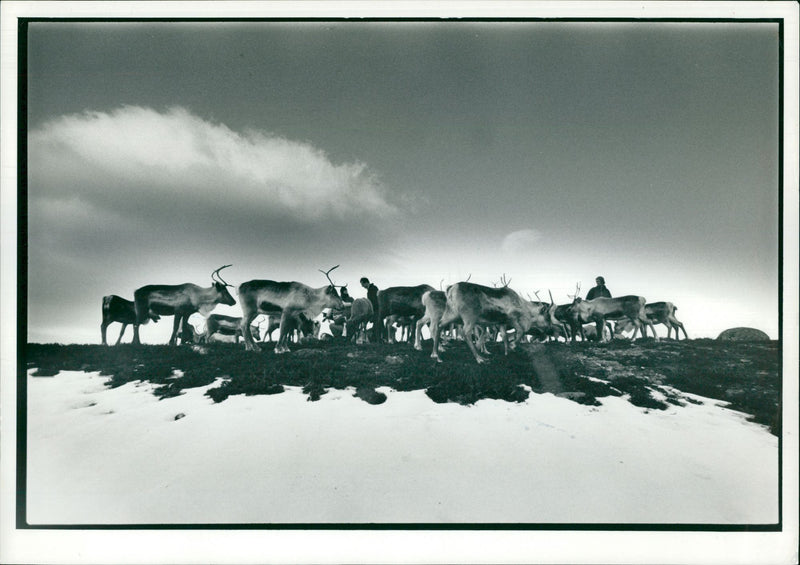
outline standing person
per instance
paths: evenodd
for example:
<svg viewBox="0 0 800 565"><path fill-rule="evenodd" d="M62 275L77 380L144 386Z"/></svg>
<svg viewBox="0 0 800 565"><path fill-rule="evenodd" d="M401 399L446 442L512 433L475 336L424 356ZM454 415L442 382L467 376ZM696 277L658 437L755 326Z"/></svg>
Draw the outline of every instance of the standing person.
<svg viewBox="0 0 800 565"><path fill-rule="evenodd" d="M609 290L605 285L604 277L600 276L595 278L596 286L590 289L586 296L586 300L591 300L595 298L602 297L611 298L612 296Z"/></svg>
<svg viewBox="0 0 800 565"><path fill-rule="evenodd" d="M373 283L371 283L367 277L361 277L360 282L361 286L367 290L367 297L373 307L374 314L372 331L373 339L372 338L373 343L378 343L381 341L380 328L383 324L379 324L378 291L378 287Z"/></svg>

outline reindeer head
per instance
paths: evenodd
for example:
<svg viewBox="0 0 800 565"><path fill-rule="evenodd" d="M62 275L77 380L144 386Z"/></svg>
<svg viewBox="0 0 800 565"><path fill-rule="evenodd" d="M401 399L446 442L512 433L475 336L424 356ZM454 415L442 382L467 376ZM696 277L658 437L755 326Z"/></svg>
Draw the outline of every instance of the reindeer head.
<svg viewBox="0 0 800 565"><path fill-rule="evenodd" d="M218 296L217 302L223 304L231 306L236 304L235 300L226 288L234 286L226 282L219 274L222 269L232 266L230 265L225 265L212 272L212 279L213 285L217 292Z"/></svg>
<svg viewBox="0 0 800 565"><path fill-rule="evenodd" d="M325 271L319 269L326 277L330 284L326 289L325 293L328 298L328 306L332 308L339 309L343 307L342 299L336 290L336 286L330 277L330 272L339 267L339 264Z"/></svg>

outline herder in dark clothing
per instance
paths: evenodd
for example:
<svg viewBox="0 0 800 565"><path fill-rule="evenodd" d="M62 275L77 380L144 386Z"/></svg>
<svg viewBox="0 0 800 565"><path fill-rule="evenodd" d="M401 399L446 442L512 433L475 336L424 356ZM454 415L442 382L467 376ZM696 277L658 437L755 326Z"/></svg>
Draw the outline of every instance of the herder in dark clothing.
<svg viewBox="0 0 800 565"><path fill-rule="evenodd" d="M599 297L603 297L612 298L611 293L605 285L605 279L601 276L596 277L596 286L590 289L586 296L586 300L591 300Z"/></svg>
<svg viewBox="0 0 800 565"><path fill-rule="evenodd" d="M361 277L360 282L361 286L367 290L367 297L373 307L374 316L373 321L373 329L372 327L373 336L372 343L378 343L381 341L380 330L381 324L379 324L378 292L378 288L375 284L371 283L367 277Z"/></svg>

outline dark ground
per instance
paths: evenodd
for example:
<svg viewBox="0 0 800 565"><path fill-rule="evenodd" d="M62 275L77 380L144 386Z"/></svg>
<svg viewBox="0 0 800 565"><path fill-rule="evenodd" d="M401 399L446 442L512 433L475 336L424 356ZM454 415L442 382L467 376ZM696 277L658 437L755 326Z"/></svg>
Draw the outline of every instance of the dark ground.
<svg viewBox="0 0 800 565"><path fill-rule="evenodd" d="M530 393L520 385L527 385L536 393L553 393L583 404L600 405L603 397L627 395L632 405L660 410L694 401L683 393L690 393L727 402L730 408L750 414L752 421L769 426L771 433L780 435L782 359L780 342L729 342L706 339L680 341L643 339L638 341L618 340L607 342L524 344L504 357L501 344L490 344L491 361L477 366L463 341L451 343L438 364L429 357L431 342L423 342L424 352L418 352L409 344L368 344L356 346L335 341L294 345L290 354L275 355L267 343L263 352L247 352L242 346L220 343L202 347L192 346L121 345L114 347L87 345L27 344L23 366L36 369L34 376L44 377L56 375L60 370L98 371L109 378L107 386L115 387L138 379L160 384L154 393L163 398L181 394L183 389L209 385L220 379L206 394L218 403L235 394L277 394L286 386L302 386L309 400L316 400L330 388L354 387L357 396L374 405L386 401L386 396L374 389L385 385L399 391L424 389L433 402L456 402L469 405L485 397L523 402Z"/></svg>

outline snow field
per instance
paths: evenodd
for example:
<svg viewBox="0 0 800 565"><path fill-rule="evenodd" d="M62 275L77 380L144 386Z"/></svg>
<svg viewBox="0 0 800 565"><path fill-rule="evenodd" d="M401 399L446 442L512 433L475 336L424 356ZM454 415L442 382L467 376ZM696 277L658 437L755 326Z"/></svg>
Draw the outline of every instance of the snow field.
<svg viewBox="0 0 800 565"><path fill-rule="evenodd" d="M623 398L606 397L599 407L584 406L549 394L532 394L524 404L484 399L473 406L433 403L422 391L399 392L383 387L387 402L374 406L353 397L353 390L332 390L313 403L296 387L271 396L234 396L217 405L203 394L208 387L192 389L182 396L158 401L149 383L132 383L110 390L96 373L63 372L54 377L28 377L28 522L32 524L419 523L540 523L769 524L778 520L778 440L763 427L709 399L663 411L638 409Z"/></svg>

